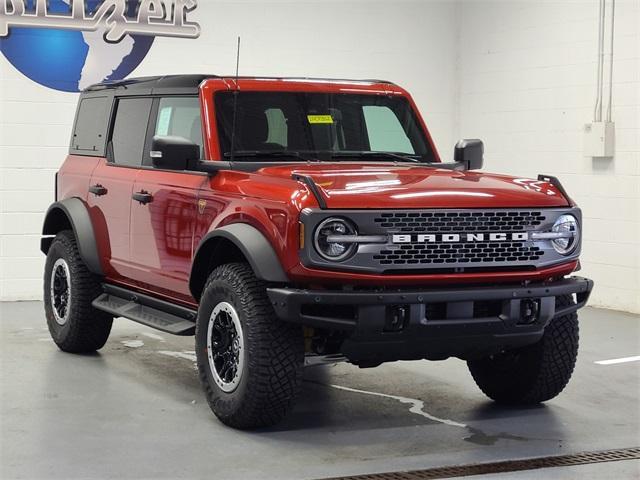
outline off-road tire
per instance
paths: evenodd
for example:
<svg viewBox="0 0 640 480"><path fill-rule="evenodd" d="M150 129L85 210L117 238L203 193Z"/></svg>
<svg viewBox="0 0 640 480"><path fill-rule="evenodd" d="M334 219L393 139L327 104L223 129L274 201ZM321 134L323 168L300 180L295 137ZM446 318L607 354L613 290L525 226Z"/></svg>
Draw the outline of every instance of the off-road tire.
<svg viewBox="0 0 640 480"><path fill-rule="evenodd" d="M536 404L554 398L565 388L573 372L577 358L579 338L578 316L575 312L554 319L548 324L541 340L534 344L478 360L468 362L469 369L478 387L489 397L498 403L517 405ZM556 296L556 310L575 304L571 295Z"/></svg>
<svg viewBox="0 0 640 480"><path fill-rule="evenodd" d="M80 256L73 231L66 230L58 233L52 242L46 258L44 277L44 305L48 328L52 338L58 347L65 352L76 353L93 352L103 347L109 336L112 325L113 317L106 313L93 308L91 304L94 299L101 294L100 277L90 272ZM70 277L70 302L68 306L68 318L63 325L59 324L54 315L51 296L51 282L53 266L58 259L63 259L68 266Z"/></svg>
<svg viewBox="0 0 640 480"><path fill-rule="evenodd" d="M216 268L210 275L204 288L199 307L196 329L196 352L199 375L209 406L215 415L226 425L240 429L249 429L274 425L290 411L301 388L304 359L304 343L302 327L281 322L276 316L266 293L264 282L257 279L250 266L244 263L229 263ZM222 302L228 302L236 311L242 327L244 346L244 363L238 385L232 392L226 392L220 388L214 379L209 362L207 347L208 324L215 307Z"/></svg>

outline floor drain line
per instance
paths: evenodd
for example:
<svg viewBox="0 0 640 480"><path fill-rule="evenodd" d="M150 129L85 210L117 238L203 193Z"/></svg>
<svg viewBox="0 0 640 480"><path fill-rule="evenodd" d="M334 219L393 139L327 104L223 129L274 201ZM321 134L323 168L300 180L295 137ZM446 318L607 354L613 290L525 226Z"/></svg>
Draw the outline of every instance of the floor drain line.
<svg viewBox="0 0 640 480"><path fill-rule="evenodd" d="M556 456L542 457L528 459L501 461L497 462L433 468L421 470L360 475L345 477L337 477L331 480L419 480L449 478L453 477L503 473L557 467L582 465L605 462L640 459L640 447L638 448L629 448L595 452L588 452Z"/></svg>

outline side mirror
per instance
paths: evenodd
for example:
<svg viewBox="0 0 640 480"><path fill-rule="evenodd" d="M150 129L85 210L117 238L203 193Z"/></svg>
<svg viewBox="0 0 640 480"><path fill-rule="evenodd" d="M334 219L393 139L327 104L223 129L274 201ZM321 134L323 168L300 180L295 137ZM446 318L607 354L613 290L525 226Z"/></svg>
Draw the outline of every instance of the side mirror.
<svg viewBox="0 0 640 480"><path fill-rule="evenodd" d="M484 146L482 141L478 139L464 139L459 141L455 146L454 155L454 161L463 164L466 170L472 170L481 169L483 165L483 160Z"/></svg>
<svg viewBox="0 0 640 480"><path fill-rule="evenodd" d="M200 147L186 138L178 136L153 136L150 154L154 167L172 170L185 170L196 165L200 157Z"/></svg>

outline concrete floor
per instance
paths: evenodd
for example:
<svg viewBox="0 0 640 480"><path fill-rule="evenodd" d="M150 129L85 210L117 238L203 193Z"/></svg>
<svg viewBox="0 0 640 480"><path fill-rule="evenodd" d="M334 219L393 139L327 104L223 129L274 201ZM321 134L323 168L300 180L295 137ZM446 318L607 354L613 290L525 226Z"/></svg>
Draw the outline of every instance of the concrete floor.
<svg viewBox="0 0 640 480"><path fill-rule="evenodd" d="M209 411L194 370L192 337L172 337L122 319L116 320L109 342L99 354L79 356L61 353L49 339L41 302L0 303L0 478L151 478L310 479L353 474L413 469L640 446L640 362L600 365L594 361L640 355L640 317L632 315L588 308L581 312L581 346L578 364L571 383L559 397L542 406L525 409L500 408L486 399L474 384L463 362L453 359L442 362L402 362L364 371L349 365L307 369L304 393L292 415L276 428L254 432L238 432L221 425ZM640 462L621 462L499 475L490 478L639 478ZM417 401L424 401L423 409L410 409Z"/></svg>

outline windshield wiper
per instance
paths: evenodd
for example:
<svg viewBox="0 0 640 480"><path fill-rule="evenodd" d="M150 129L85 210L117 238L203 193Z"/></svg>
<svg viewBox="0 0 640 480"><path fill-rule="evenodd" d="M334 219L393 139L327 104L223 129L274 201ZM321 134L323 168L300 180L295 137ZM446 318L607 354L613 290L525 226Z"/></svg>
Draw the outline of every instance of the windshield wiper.
<svg viewBox="0 0 640 480"><path fill-rule="evenodd" d="M427 163L418 158L393 152L379 151L330 151L328 150L303 152L288 150L240 150L232 152L234 157L245 157L266 158L271 159L275 157L282 157L295 158L304 161L311 161L315 162L330 161L336 158L374 157L383 158L389 158L398 161L417 163ZM225 152L224 157L231 158L231 152ZM311 158L305 155L316 155Z"/></svg>
<svg viewBox="0 0 640 480"><path fill-rule="evenodd" d="M382 151L343 151L345 152L337 151L331 151L330 154L334 157L377 157L390 158L401 161L419 163L424 163L418 158L412 157L407 155L403 155L398 153Z"/></svg>
<svg viewBox="0 0 640 480"><path fill-rule="evenodd" d="M270 158L279 157L294 158L306 161L318 161L318 159L312 158L308 158L301 153L296 151L280 150L241 150L232 152L234 157L259 157ZM224 152L224 158L231 158L231 152Z"/></svg>

